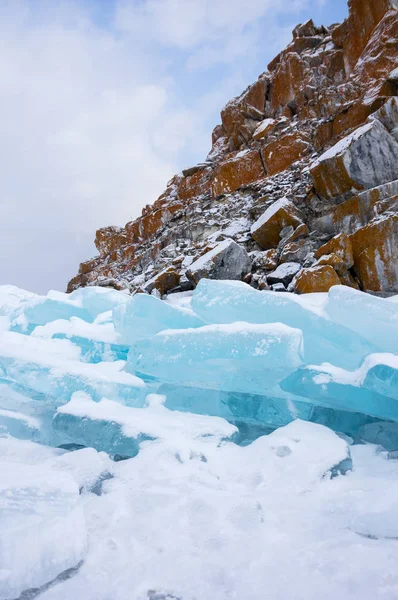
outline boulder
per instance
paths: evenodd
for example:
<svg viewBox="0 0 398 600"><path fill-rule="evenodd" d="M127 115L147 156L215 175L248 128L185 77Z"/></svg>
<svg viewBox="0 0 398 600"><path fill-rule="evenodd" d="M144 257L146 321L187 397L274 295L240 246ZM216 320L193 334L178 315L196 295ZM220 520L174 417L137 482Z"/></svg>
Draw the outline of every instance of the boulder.
<svg viewBox="0 0 398 600"><path fill-rule="evenodd" d="M379 120L375 119L368 122L340 141L323 154L311 165L310 170L317 194L323 198L330 199L337 197L342 197L353 192L371 188L398 178L398 144L394 138Z"/></svg>
<svg viewBox="0 0 398 600"><path fill-rule="evenodd" d="M215 168L212 185L212 195L215 197L233 192L240 187L254 182L265 177L265 173L259 153L256 149L251 151L247 150L238 153L228 160L221 163Z"/></svg>
<svg viewBox="0 0 398 600"><path fill-rule="evenodd" d="M193 197L210 194L211 190L211 183L212 169L208 167L199 169L191 173L189 173L178 181L177 186L177 193L180 200L185 201Z"/></svg>
<svg viewBox="0 0 398 600"><path fill-rule="evenodd" d="M297 263L291 262L279 265L278 268L268 275L267 276L267 281L270 285L281 283L286 287L287 287L294 277L300 271L302 267Z"/></svg>
<svg viewBox="0 0 398 600"><path fill-rule="evenodd" d="M251 234L253 238L259 245L265 249L273 248L277 248L280 238L280 234L283 229L288 226L292 226L295 228L303 223L303 218L302 214L293 203L285 197L273 203L257 220L251 227Z"/></svg>
<svg viewBox="0 0 398 600"><path fill-rule="evenodd" d="M282 237L278 247L281 249L283 249L285 245L292 242L305 237L308 237L309 233L308 227L304 222L295 229L291 228L287 235ZM281 232L281 236L282 234L284 232Z"/></svg>
<svg viewBox="0 0 398 600"><path fill-rule="evenodd" d="M179 285L180 276L177 270L173 267L169 267L160 272L148 281L142 286L142 290L147 293L152 294L156 289L161 297L165 294L175 288Z"/></svg>
<svg viewBox="0 0 398 600"><path fill-rule="evenodd" d="M305 293L322 292L328 292L331 287L335 285L341 285L341 282L335 270L329 265L322 266L316 266L303 269L297 274L292 283L295 293L301 294Z"/></svg>
<svg viewBox="0 0 398 600"><path fill-rule="evenodd" d="M278 261L278 253L276 249L270 249L263 252L259 252L254 261L253 260L253 264L255 268L259 268L267 270L273 270L277 267Z"/></svg>
<svg viewBox="0 0 398 600"><path fill-rule="evenodd" d="M354 262L352 246L350 238L344 233L340 233L324 244L315 252L315 258L318 259L324 255L328 255L335 254L341 259L347 270L353 266Z"/></svg>
<svg viewBox="0 0 398 600"><path fill-rule="evenodd" d="M286 169L295 162L299 160L309 153L312 149L307 137L297 130L270 142L262 150L262 155L266 170L268 175L273 175Z"/></svg>
<svg viewBox="0 0 398 600"><path fill-rule="evenodd" d="M187 277L195 285L203 278L226 280L240 280L251 270L251 263L249 255L244 248L231 239L226 239L220 243L214 248L202 256L190 265L187 271Z"/></svg>
<svg viewBox="0 0 398 600"><path fill-rule="evenodd" d="M283 263L289 262L302 263L304 262L307 256L311 251L312 247L311 243L309 239L301 239L296 241L288 243L284 245L280 255L280 262Z"/></svg>
<svg viewBox="0 0 398 600"><path fill-rule="evenodd" d="M346 273L347 269L344 260L335 253L327 254L321 256L316 262L313 266L321 266L328 265L332 266L337 273L341 276Z"/></svg>
<svg viewBox="0 0 398 600"><path fill-rule="evenodd" d="M254 140L258 140L266 138L274 129L276 123L275 119L269 118L267 118L260 122L260 123L255 130L253 134L253 138Z"/></svg>
<svg viewBox="0 0 398 600"><path fill-rule="evenodd" d="M380 108L372 115L372 119L376 119L380 121L396 140L398 141L398 98L394 96L384 103L382 107Z"/></svg>
<svg viewBox="0 0 398 600"><path fill-rule="evenodd" d="M398 293L398 214L387 214L359 229L349 237L352 243L354 262L354 268L362 288L365 291Z"/></svg>
<svg viewBox="0 0 398 600"><path fill-rule="evenodd" d="M127 239L122 228L114 226L109 226L97 230L94 243L98 251L101 256L105 256L111 252L115 249L127 242Z"/></svg>

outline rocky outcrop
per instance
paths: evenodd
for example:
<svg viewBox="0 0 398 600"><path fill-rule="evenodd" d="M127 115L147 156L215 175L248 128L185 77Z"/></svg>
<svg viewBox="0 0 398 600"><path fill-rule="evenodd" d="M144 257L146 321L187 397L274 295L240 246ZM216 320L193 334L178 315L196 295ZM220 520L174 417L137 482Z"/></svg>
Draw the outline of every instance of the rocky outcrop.
<svg viewBox="0 0 398 600"><path fill-rule="evenodd" d="M349 0L349 15L343 24L317 27L311 20L295 27L291 44L273 59L264 73L238 97L229 102L221 113L221 123L213 130L211 150L204 162L184 170L169 182L165 191L152 205L144 208L141 217L121 227L104 227L97 232L95 242L99 255L81 264L78 275L69 282L68 291L87 285L102 285L161 295L177 290L193 289L201 277L243 279L255 288L302 293L327 290L331 285L342 284L381 294L398 292L397 250L398 188L398 0Z"/></svg>

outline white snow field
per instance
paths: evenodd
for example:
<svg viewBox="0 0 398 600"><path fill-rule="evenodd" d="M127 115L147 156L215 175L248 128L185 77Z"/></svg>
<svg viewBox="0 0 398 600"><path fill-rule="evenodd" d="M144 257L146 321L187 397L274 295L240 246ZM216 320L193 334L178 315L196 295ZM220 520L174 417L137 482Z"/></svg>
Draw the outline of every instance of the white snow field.
<svg viewBox="0 0 398 600"><path fill-rule="evenodd" d="M43 298L11 286L0 286L0 600L351 600L397 600L398 592L398 298L380 299L340 286L327 293L302 296L257 291L239 282L201 280L193 294L175 294L165 300L92 287L69 295L53 292Z"/></svg>

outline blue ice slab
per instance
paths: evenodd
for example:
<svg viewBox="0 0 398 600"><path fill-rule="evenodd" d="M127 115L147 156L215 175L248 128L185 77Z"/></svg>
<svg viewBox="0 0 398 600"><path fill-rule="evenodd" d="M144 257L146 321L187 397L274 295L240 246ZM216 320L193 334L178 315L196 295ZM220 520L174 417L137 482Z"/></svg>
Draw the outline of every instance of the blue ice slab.
<svg viewBox="0 0 398 600"><path fill-rule="evenodd" d="M338 366L349 368L356 368L368 353L377 352L379 348L345 327L337 324L322 315L321 307L311 303L305 295L299 296L292 294L278 294L268 291L259 291L242 282L206 280L202 278L194 292L191 305L196 314L208 323L232 323L236 321L246 321L250 323L271 323L280 322L303 331L304 339L304 361L310 363L329 362Z"/></svg>
<svg viewBox="0 0 398 600"><path fill-rule="evenodd" d="M359 429L359 435L362 441L379 445L388 451L398 451L398 423L378 422L363 424Z"/></svg>
<svg viewBox="0 0 398 600"><path fill-rule="evenodd" d="M310 366L301 368L286 378L280 385L283 390L322 404L335 409L356 412L382 419L398 421L398 398L392 398L356 383L356 372L343 372L341 377L335 377L327 365L316 367Z"/></svg>
<svg viewBox="0 0 398 600"><path fill-rule="evenodd" d="M105 361L111 361L126 360L128 355L129 347L124 345L105 342L74 335L70 336L62 333L55 333L52 339L68 339L75 345L81 349L81 360L90 363L97 363Z"/></svg>
<svg viewBox="0 0 398 600"><path fill-rule="evenodd" d="M0 435L8 435L20 439L26 439L36 441L40 441L40 433L41 425L40 421L36 418L26 415L15 410L8 410L0 407Z"/></svg>
<svg viewBox="0 0 398 600"><path fill-rule="evenodd" d="M338 325L344 326L384 350L390 352L398 352L398 303L387 299L373 296L346 286L333 286L328 293L328 300L325 308L332 321Z"/></svg>
<svg viewBox="0 0 398 600"><path fill-rule="evenodd" d="M122 406L106 399L95 404L87 394L75 393L68 404L59 408L54 418L53 427L59 434L63 434L70 443L92 446L98 450L103 450L110 454L118 454L130 457L136 455L142 442L156 439L166 441L175 446L176 450L188 455L197 443L201 444L209 442L219 443L235 434L237 428L223 420L208 416L195 415L169 410L163 406L164 396L152 394L148 396L144 408Z"/></svg>
<svg viewBox="0 0 398 600"><path fill-rule="evenodd" d="M34 329L31 335L36 338L43 339L54 339L69 340L72 344L80 349L80 358L85 362L95 363L105 361L126 360L129 347L119 344L119 336L115 333L113 323L109 321L89 323L73 316L70 320L59 320L53 321L43 326L39 326ZM101 314L101 319L108 314L111 314L111 312Z"/></svg>
<svg viewBox="0 0 398 600"><path fill-rule="evenodd" d="M63 319L69 319L74 316L90 323L94 319L88 310L72 302L40 296L35 297L35 298L24 303L18 307L10 314L11 330L23 333L30 334L36 326L44 325L52 321Z"/></svg>
<svg viewBox="0 0 398 600"><path fill-rule="evenodd" d="M57 440L52 427L52 421L57 408L66 400L59 400L38 392L30 388L25 387L13 380L5 377L0 377L0 422L3 426L0 430L2 433L6 433L20 439L30 439L44 444L55 445L59 443Z"/></svg>
<svg viewBox="0 0 398 600"><path fill-rule="evenodd" d="M121 343L129 345L140 339L150 337L163 330L168 329L176 329L197 328L204 324L203 320L199 318L188 308L172 305L153 296L145 294L136 294L129 302L114 309L113 312L113 318L115 330L120 336Z"/></svg>
<svg viewBox="0 0 398 600"><path fill-rule="evenodd" d="M100 314L112 310L129 302L131 298L129 294L127 293L110 288L105 288L97 286L88 286L90 287L79 288L68 295L70 300L78 304L90 314L93 319L97 317Z"/></svg>
<svg viewBox="0 0 398 600"><path fill-rule="evenodd" d="M0 285L0 316L9 316L17 308L28 301L34 299L37 295L12 285Z"/></svg>
<svg viewBox="0 0 398 600"><path fill-rule="evenodd" d="M293 400L287 397L275 397L264 395L223 391L196 387L187 387L170 384L160 384L156 389L157 393L167 396L165 405L168 409L222 417L230 422L262 425L272 430L278 427L283 426L298 418L310 421L313 405L305 401Z"/></svg>
<svg viewBox="0 0 398 600"><path fill-rule="evenodd" d="M119 455L123 457L135 457L138 453L140 443L152 439L147 436L142 434L135 437L126 436L124 432L121 424L111 420L101 419L82 418L76 415L65 413L56 413L54 417L53 424L54 431L56 431L63 444L70 443L94 448L98 451L104 451L111 455Z"/></svg>
<svg viewBox="0 0 398 600"><path fill-rule="evenodd" d="M386 396L394 400L398 407L398 356L388 353L381 353L376 355L372 355L365 361L363 370L364 374L361 382L364 388L375 394Z"/></svg>
<svg viewBox="0 0 398 600"><path fill-rule="evenodd" d="M139 340L131 346L126 367L126 371L152 377L158 381L188 386L257 394L263 394L302 363L302 335L300 331L278 323L262 325L254 325L246 323L235 323L228 325L212 325L194 329L164 331L148 339Z"/></svg>
<svg viewBox="0 0 398 600"><path fill-rule="evenodd" d="M123 403L135 403L145 391L145 385L142 380L123 371L124 361L108 362L93 364L80 362L76 357L76 347L68 340L44 340L12 332L8 332L0 338L0 365L7 377L16 381L23 386L64 401L68 401L73 393L78 390L83 390L97 400L105 396L118 400Z"/></svg>

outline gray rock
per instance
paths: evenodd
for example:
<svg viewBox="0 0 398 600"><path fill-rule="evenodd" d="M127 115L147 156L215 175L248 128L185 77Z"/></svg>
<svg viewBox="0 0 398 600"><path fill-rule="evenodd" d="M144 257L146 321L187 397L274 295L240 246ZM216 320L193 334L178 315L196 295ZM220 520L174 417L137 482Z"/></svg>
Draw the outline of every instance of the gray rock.
<svg viewBox="0 0 398 600"><path fill-rule="evenodd" d="M391 97L385 104L372 115L372 118L378 119L398 142L398 101L397 97Z"/></svg>
<svg viewBox="0 0 398 600"><path fill-rule="evenodd" d="M278 268L267 276L268 283L273 284L282 283L285 287L290 283L295 275L300 271L302 267L299 263L292 262L288 262L278 266Z"/></svg>
<svg viewBox="0 0 398 600"><path fill-rule="evenodd" d="M287 290L283 284L281 283L277 283L271 286L272 291L279 292L287 292Z"/></svg>
<svg viewBox="0 0 398 600"><path fill-rule="evenodd" d="M312 251L312 245L309 239L302 239L286 244L283 249L280 256L280 262L283 263L290 262L294 262L302 264L307 257L308 253Z"/></svg>
<svg viewBox="0 0 398 600"><path fill-rule="evenodd" d="M366 124L360 127L333 146L311 165L310 170L317 194L323 198L328 199L343 197L356 191L367 189L398 179L398 142L379 119L370 119ZM389 114L389 118L394 118L392 109Z"/></svg>
<svg viewBox="0 0 398 600"><path fill-rule="evenodd" d="M231 239L226 239L210 251L203 255L188 268L186 273L188 278L192 283L197 284L200 279L205 278L225 280L240 280L251 270L251 263L250 258L246 250L241 246Z"/></svg>

